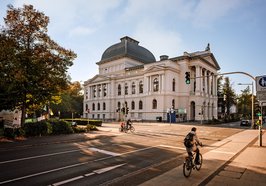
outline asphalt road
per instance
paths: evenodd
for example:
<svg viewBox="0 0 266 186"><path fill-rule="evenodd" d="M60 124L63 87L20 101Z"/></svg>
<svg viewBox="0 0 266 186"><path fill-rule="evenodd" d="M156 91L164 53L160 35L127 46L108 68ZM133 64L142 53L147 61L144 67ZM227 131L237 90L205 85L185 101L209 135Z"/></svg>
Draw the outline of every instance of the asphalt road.
<svg viewBox="0 0 266 186"><path fill-rule="evenodd" d="M183 144L183 138L192 126L188 124L134 124L136 131L135 133L122 133L118 132L119 124L104 124L100 131L83 134L67 135L48 137L41 137L26 139L24 141L8 143L0 143L0 185L86 185L137 185L176 167L182 164L186 153ZM202 153L206 152L212 149L212 144L245 129L238 127L239 123L217 126L197 126L198 130L198 134L205 147L201 149Z"/></svg>

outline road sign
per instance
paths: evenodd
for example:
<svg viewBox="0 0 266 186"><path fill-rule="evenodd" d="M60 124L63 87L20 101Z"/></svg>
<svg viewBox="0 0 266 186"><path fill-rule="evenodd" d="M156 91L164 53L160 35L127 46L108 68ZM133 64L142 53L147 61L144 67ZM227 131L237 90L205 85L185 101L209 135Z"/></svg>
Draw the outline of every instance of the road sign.
<svg viewBox="0 0 266 186"><path fill-rule="evenodd" d="M259 92L257 91L262 91L266 92L266 75L264 76L257 76L256 79L256 91Z"/></svg>
<svg viewBox="0 0 266 186"><path fill-rule="evenodd" d="M262 76L257 76L256 79L256 95L258 100L264 102L266 102L266 75Z"/></svg>
<svg viewBox="0 0 266 186"><path fill-rule="evenodd" d="M259 92L257 91L256 95L258 100L260 100L262 102L266 102L266 92L260 91Z"/></svg>

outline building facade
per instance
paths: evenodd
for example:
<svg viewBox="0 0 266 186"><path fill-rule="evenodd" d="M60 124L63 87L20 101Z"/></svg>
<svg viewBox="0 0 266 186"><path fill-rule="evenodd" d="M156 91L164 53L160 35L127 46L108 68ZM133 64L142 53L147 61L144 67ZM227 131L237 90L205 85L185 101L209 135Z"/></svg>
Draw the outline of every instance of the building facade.
<svg viewBox="0 0 266 186"><path fill-rule="evenodd" d="M191 121L209 120L217 118L217 72L220 68L208 45L205 50L191 53L186 52L181 56L170 58L165 55L160 56L160 60L157 61L152 53L144 47L140 46L138 41L127 36L122 38L120 42L113 45L105 50L100 61L96 63L99 67L99 73L92 78L84 82L84 118L90 118L108 120L122 120L126 117L135 120L153 121L160 118L166 122L169 112L174 111L176 121L192 120ZM185 75L188 71L190 75L190 84L185 83ZM129 111L127 115L122 112L122 107L127 107Z"/></svg>

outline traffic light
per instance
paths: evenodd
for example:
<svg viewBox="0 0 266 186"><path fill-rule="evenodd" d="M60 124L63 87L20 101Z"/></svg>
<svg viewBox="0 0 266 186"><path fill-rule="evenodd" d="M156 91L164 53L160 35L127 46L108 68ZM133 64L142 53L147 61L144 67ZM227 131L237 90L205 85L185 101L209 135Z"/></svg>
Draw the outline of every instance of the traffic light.
<svg viewBox="0 0 266 186"><path fill-rule="evenodd" d="M126 114L128 114L129 110L128 106L127 108L126 106Z"/></svg>
<svg viewBox="0 0 266 186"><path fill-rule="evenodd" d="M186 84L190 84L190 72L186 72L185 75L185 82Z"/></svg>

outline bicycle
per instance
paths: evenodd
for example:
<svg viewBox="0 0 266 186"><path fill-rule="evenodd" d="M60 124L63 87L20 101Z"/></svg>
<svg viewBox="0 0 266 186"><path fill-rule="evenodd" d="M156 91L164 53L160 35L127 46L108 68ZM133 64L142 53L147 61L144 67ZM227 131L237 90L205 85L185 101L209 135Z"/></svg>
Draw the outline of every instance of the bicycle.
<svg viewBox="0 0 266 186"><path fill-rule="evenodd" d="M185 177L189 177L191 175L192 169L196 169L198 171L200 170L203 162L202 154L200 152L199 155L199 161L197 165L195 162L195 160L196 152L193 152L192 155L192 157L188 156L185 157L185 160L183 164L183 173Z"/></svg>
<svg viewBox="0 0 266 186"><path fill-rule="evenodd" d="M120 132L125 132L126 134L129 130L132 134L133 133L135 132L135 128L131 125L127 126L129 127L127 128L124 122L122 122L119 129Z"/></svg>
<svg viewBox="0 0 266 186"><path fill-rule="evenodd" d="M130 124L128 128L125 128L125 129L126 134L129 130L132 134L133 133L135 132L135 128L131 125Z"/></svg>

